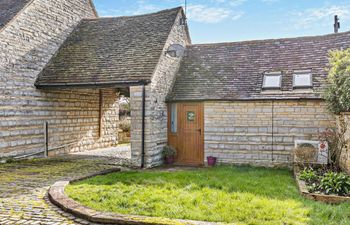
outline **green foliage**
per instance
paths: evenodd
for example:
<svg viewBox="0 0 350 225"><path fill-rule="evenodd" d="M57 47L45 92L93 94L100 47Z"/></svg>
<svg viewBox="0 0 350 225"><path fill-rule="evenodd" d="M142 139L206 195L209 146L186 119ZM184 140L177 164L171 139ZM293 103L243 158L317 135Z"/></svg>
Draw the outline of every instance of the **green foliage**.
<svg viewBox="0 0 350 225"><path fill-rule="evenodd" d="M341 112L350 112L350 49L340 51L332 51L330 54L330 68L328 82L328 86L325 93L325 98L327 102L329 110L337 114Z"/></svg>
<svg viewBox="0 0 350 225"><path fill-rule="evenodd" d="M308 182L313 182L317 180L318 178L318 177L315 171L311 168L306 168L302 171L301 171L300 175L300 179Z"/></svg>
<svg viewBox="0 0 350 225"><path fill-rule="evenodd" d="M219 222L225 222L231 224L245 224L278 225L282 224L297 225L305 224L316 225L326 224L331 225L345 225L350 224L348 213L350 209L350 202L337 205L329 205L305 199L299 194L291 173L289 170L242 167L220 166L212 168L171 171L160 171L156 170L142 171L133 171L116 173L95 177L69 185L66 189L66 193L75 200L91 208L98 210L124 214L149 216L165 218L175 218Z"/></svg>
<svg viewBox="0 0 350 225"><path fill-rule="evenodd" d="M319 188L325 192L327 194L347 195L350 194L350 177L343 173L330 172L326 172L322 178L321 177Z"/></svg>
<svg viewBox="0 0 350 225"><path fill-rule="evenodd" d="M168 146L164 146L163 151L162 153L164 157L175 156L176 154L176 149L171 146L170 146L166 145Z"/></svg>
<svg viewBox="0 0 350 225"><path fill-rule="evenodd" d="M131 99L123 97L125 98L122 98L122 100L119 105L119 115L122 116L130 116L131 111L130 104L130 100Z"/></svg>
<svg viewBox="0 0 350 225"><path fill-rule="evenodd" d="M124 132L130 132L131 128L131 121L129 120L122 120L119 124L119 128Z"/></svg>

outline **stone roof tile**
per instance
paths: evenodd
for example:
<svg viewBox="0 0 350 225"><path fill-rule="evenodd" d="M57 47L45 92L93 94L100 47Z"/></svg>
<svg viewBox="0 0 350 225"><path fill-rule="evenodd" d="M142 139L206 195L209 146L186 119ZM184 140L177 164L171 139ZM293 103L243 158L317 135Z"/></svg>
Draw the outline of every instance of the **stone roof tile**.
<svg viewBox="0 0 350 225"><path fill-rule="evenodd" d="M83 20L67 39L57 53L39 75L35 85L38 87L47 87L76 85L78 86L92 84L96 85L103 84L117 84L134 83L151 80L153 74L171 30L178 14L182 8L179 7L150 14L138 16L109 18L102 18Z"/></svg>
<svg viewBox="0 0 350 225"><path fill-rule="evenodd" d="M229 43L207 44L191 45L187 47L186 54L181 63L175 84L172 91L168 97L168 101L201 100L246 100L257 99L322 98L322 93L324 89L327 76L328 56L329 51L335 49L350 48L350 32L343 33L321 36L279 39L237 42ZM299 90L293 89L293 70L311 70L313 77L313 89L309 90ZM262 91L263 73L273 71L282 71L282 86L280 90Z"/></svg>
<svg viewBox="0 0 350 225"><path fill-rule="evenodd" d="M4 27L5 27L7 23L11 21L19 12L29 4L32 0L0 0L0 30Z"/></svg>

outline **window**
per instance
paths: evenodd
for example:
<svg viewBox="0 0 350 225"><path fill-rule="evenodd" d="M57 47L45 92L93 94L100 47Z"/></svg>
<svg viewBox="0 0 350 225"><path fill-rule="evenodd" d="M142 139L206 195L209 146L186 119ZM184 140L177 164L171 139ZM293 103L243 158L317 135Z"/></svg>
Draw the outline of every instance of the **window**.
<svg viewBox="0 0 350 225"><path fill-rule="evenodd" d="M177 133L177 104L171 104L171 122L170 120L171 124L171 133Z"/></svg>
<svg viewBox="0 0 350 225"><path fill-rule="evenodd" d="M311 71L307 70L309 71L294 71L293 80L293 87L299 88L301 87L308 88L313 86L312 83L312 75Z"/></svg>
<svg viewBox="0 0 350 225"><path fill-rule="evenodd" d="M281 86L282 76L281 72L275 72L271 73L265 73L264 75L263 84L263 88L268 89L279 89Z"/></svg>

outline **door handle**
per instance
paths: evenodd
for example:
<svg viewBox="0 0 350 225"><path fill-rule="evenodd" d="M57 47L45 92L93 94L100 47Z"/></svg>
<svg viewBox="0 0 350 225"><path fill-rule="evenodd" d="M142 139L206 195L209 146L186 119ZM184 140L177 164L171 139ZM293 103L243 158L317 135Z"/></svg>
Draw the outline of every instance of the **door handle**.
<svg viewBox="0 0 350 225"><path fill-rule="evenodd" d="M201 135L201 130L202 129L198 129L196 130L200 132Z"/></svg>

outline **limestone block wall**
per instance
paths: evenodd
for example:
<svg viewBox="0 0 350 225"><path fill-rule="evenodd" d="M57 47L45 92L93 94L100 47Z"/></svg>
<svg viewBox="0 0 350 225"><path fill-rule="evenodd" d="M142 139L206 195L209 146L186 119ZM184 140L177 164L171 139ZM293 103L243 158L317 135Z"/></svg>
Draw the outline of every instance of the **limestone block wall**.
<svg viewBox="0 0 350 225"><path fill-rule="evenodd" d="M139 167L141 164L142 136L142 86L131 86L130 89L130 99L131 121L131 141L130 139L131 147L131 155L134 166ZM151 110L151 106L150 102L151 100L150 96L151 90L150 84L145 87L146 98L145 111L145 150L150 148L153 144L151 141L151 127L150 125L151 121L150 116Z"/></svg>
<svg viewBox="0 0 350 225"><path fill-rule="evenodd" d="M4 28L0 32L0 153L0 157L17 155L39 151L44 149L43 136L43 123L49 120L50 132L50 146L54 147L76 141L76 145L71 145L63 151L88 149L98 145L111 145L116 141L111 136L112 131L106 131L106 142L97 144L93 140L99 140L96 135L99 118L99 92L92 90L80 90L46 91L38 90L33 86L37 76L68 35L82 18L92 18L96 16L89 0L77 0L73 1L63 0L50 1L44 0L35 0ZM115 101L116 97L113 95L108 97L108 101ZM108 105L115 107L113 102ZM111 112L108 109L106 116ZM117 120L114 116L112 120Z"/></svg>
<svg viewBox="0 0 350 225"><path fill-rule="evenodd" d="M55 96L59 95L63 97L56 100L50 100L50 110L53 114L47 117L46 121L48 121L49 127L49 149L54 149L60 146L65 146L49 153L53 155L65 154L69 152L79 152L99 148L110 147L118 144L118 133L119 111L119 93L112 89L105 89L100 92L97 90L93 91L89 90L69 91L56 91ZM38 138L40 140L36 149L40 148L43 141L43 136L39 131ZM38 124L40 129L40 124Z"/></svg>
<svg viewBox="0 0 350 225"><path fill-rule="evenodd" d="M342 169L350 174L350 113L342 113L340 116L340 118L344 124L346 131L344 138L345 136L346 145L342 152L341 159L341 165Z"/></svg>
<svg viewBox="0 0 350 225"><path fill-rule="evenodd" d="M318 140L318 134L328 127L333 127L335 122L334 118L326 111L325 104L321 101L239 101L234 102L205 102L204 106L205 136L205 157L210 156L218 157L218 161L222 163L249 164L266 166L283 165L287 165L291 163L295 140Z"/></svg>
<svg viewBox="0 0 350 225"><path fill-rule="evenodd" d="M150 167L158 165L162 163L161 152L163 148L167 143L167 104L165 103L165 99L172 87L175 81L175 75L180 65L181 57L172 57L165 53L168 48L171 44L180 44L184 46L190 43L190 40L185 26L180 24L180 20L184 14L180 13L179 14L170 33L162 54L150 84L146 86L146 98L145 149L145 163L147 167ZM141 140L142 100L142 86L130 87L131 120L131 140L132 158L137 165L140 165L141 155Z"/></svg>
<svg viewBox="0 0 350 225"><path fill-rule="evenodd" d="M154 166L162 163L162 157L161 152L163 148L167 143L167 105L165 101L166 97L169 93L175 81L175 77L180 65L181 57L172 57L167 54L163 54L158 64L152 79L150 94L150 101L146 103L150 105L150 123L148 129L150 129L150 134L147 138L148 145L146 149L146 164L149 166ZM182 12L180 12L176 20L163 51L165 53L169 46L173 44L180 44L184 47L191 43L187 31L187 27L180 24L180 20L183 16Z"/></svg>

